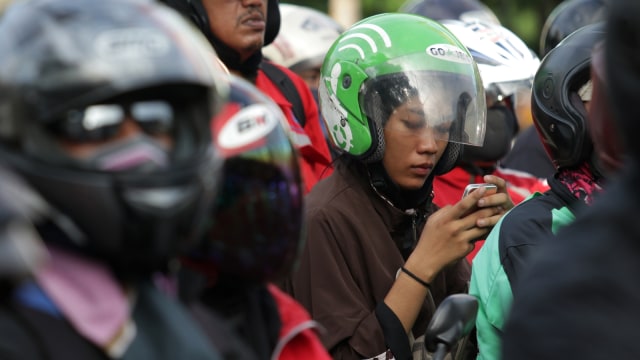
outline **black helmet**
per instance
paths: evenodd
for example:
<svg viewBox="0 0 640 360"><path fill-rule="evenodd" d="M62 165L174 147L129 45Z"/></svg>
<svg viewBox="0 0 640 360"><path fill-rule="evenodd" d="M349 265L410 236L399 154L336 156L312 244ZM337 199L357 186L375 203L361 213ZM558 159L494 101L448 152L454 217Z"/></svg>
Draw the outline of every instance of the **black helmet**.
<svg viewBox="0 0 640 360"><path fill-rule="evenodd" d="M477 0L409 0L400 7L399 12L421 15L438 21L447 19L467 21L478 20L499 25L500 21L494 12L488 6Z"/></svg>
<svg viewBox="0 0 640 360"><path fill-rule="evenodd" d="M610 13L606 21L607 29L605 44L605 68L608 81L611 107L624 147L625 154L629 156L636 165L640 159L640 141L636 138L640 128L638 120L640 116L637 105L637 96L640 85L640 68L639 64L640 52L640 1L612 1Z"/></svg>
<svg viewBox="0 0 640 360"><path fill-rule="evenodd" d="M605 0L565 0L556 6L547 18L541 31L540 42L540 57L543 57L561 41L570 34L581 27L604 20L605 10Z"/></svg>
<svg viewBox="0 0 640 360"><path fill-rule="evenodd" d="M183 245L195 240L198 221L214 190L216 168L221 164L211 145L210 120L222 103L226 92L221 70L216 68L215 53L200 34L171 9L152 1L140 0L113 0L102 2L87 0L28 0L17 2L8 8L0 19L0 159L11 166L66 218L62 236L44 236L46 241L54 241L73 250L101 258L125 274L143 272L161 267ZM60 147L60 137L77 141L103 139L111 125L105 124L96 130L88 119L100 120L100 116L91 118L89 109L98 109L93 114L100 115L101 104L134 104L129 109L143 129L140 103L148 103L155 99L163 112L162 116L145 109L155 122L147 125L163 126L172 148L145 152L148 160L157 155L157 162L132 167L128 161L141 153L130 151L132 146L141 151L138 141L110 146L111 163L78 160ZM134 141L148 139L144 134Z"/></svg>
<svg viewBox="0 0 640 360"><path fill-rule="evenodd" d="M296 153L289 139L288 126L285 116L275 104L250 83L238 77L232 77L229 103L214 123L219 127L217 144L225 160L221 190L212 213L212 226L206 235L203 247L189 256L186 262L207 273L241 282L259 282L276 280L289 272L297 258L302 242L303 187Z"/></svg>
<svg viewBox="0 0 640 360"><path fill-rule="evenodd" d="M583 104L578 92L590 79L591 52L595 44L604 38L604 22L585 26L570 35L559 44L543 59L535 76L532 95L532 114L536 128L541 137L546 151L557 168L571 167L590 160L593 153L593 145L588 130L586 109Z"/></svg>

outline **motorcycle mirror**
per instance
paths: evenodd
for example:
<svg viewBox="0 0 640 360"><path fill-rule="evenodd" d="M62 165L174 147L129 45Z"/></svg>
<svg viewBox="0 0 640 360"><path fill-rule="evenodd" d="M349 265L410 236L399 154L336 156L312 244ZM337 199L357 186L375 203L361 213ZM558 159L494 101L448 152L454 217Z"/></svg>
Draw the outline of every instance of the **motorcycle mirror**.
<svg viewBox="0 0 640 360"><path fill-rule="evenodd" d="M476 298L467 294L453 294L444 299L442 303L437 308L425 332L425 345L429 351L434 352L438 349L439 344L446 346L447 352L460 339L466 335L473 329L478 308L478 303Z"/></svg>

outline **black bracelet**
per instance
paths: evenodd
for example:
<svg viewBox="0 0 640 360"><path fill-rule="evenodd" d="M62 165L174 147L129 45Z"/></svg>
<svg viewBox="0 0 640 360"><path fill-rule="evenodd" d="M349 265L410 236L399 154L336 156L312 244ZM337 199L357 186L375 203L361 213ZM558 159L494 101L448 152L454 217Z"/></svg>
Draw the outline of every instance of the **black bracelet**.
<svg viewBox="0 0 640 360"><path fill-rule="evenodd" d="M402 272L406 274L429 290L431 290L431 285L427 282L421 279L416 275L408 270L403 266L400 269Z"/></svg>

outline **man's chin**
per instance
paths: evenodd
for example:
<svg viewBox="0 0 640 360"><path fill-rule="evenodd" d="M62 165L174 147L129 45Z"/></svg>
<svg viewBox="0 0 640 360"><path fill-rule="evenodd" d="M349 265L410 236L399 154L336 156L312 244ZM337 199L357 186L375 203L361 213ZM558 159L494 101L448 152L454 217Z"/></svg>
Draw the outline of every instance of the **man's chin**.
<svg viewBox="0 0 640 360"><path fill-rule="evenodd" d="M249 43L241 48L242 58L243 63L245 61L252 56L262 49L264 41L260 40L256 40L256 41Z"/></svg>

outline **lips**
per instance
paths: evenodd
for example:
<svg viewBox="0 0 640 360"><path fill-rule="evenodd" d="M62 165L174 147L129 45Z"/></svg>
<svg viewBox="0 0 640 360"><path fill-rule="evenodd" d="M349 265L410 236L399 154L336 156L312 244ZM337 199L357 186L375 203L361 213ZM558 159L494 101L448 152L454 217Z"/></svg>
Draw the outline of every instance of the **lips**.
<svg viewBox="0 0 640 360"><path fill-rule="evenodd" d="M434 165L426 163L422 164L411 166L411 171L416 174L421 176L425 176L429 174L432 170Z"/></svg>
<svg viewBox="0 0 640 360"><path fill-rule="evenodd" d="M240 23L245 26L258 30L261 30L265 28L266 24L266 22L264 18L264 15L258 12L253 12L241 18L241 19Z"/></svg>
<svg viewBox="0 0 640 360"><path fill-rule="evenodd" d="M433 168L433 164L429 163L425 163L423 164L417 165L413 165L412 168L418 168L430 170Z"/></svg>

